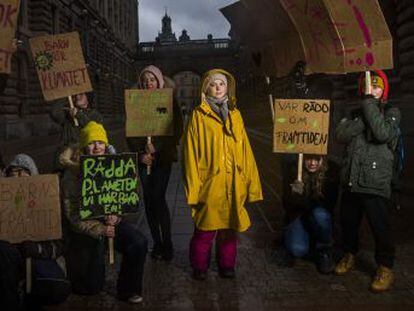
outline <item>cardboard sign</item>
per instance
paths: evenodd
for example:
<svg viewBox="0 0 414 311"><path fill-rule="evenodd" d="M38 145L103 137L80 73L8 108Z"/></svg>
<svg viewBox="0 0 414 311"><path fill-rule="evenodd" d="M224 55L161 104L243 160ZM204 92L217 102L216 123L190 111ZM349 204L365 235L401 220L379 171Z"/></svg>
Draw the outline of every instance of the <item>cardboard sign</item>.
<svg viewBox="0 0 414 311"><path fill-rule="evenodd" d="M93 91L83 55L78 32L72 32L63 34L38 37L30 39L30 44L34 61L45 100L50 101L78 94Z"/></svg>
<svg viewBox="0 0 414 311"><path fill-rule="evenodd" d="M330 100L292 99L276 99L274 105L275 109L274 132L274 137L273 152L282 153L293 153L316 154L326 155L329 138Z"/></svg>
<svg viewBox="0 0 414 311"><path fill-rule="evenodd" d="M348 1L326 0L273 0L281 3L295 25L301 38L306 60L308 74L317 72L334 73L358 72L373 69L388 69L393 68L392 46L392 37L388 28L377 0L356 0Z"/></svg>
<svg viewBox="0 0 414 311"><path fill-rule="evenodd" d="M17 26L17 18L18 20L20 1L18 0L0 0L0 65L0 73L5 73L10 74L11 70L11 60L13 52L12 40L15 38L15 33Z"/></svg>
<svg viewBox="0 0 414 311"><path fill-rule="evenodd" d="M19 243L26 240L37 241L60 239L62 235L61 224L61 216L58 175L37 175L39 176L12 178L0 178L0 240L4 240L12 243Z"/></svg>
<svg viewBox="0 0 414 311"><path fill-rule="evenodd" d="M139 199L138 194L138 162L136 153L124 153L126 154L95 156L81 156L81 189L82 199L80 213L80 217L82 220L101 217L107 215L119 215L137 212Z"/></svg>
<svg viewBox="0 0 414 311"><path fill-rule="evenodd" d="M132 89L125 91L126 123L126 137L171 136L172 136L174 131L173 124L173 90L171 89L143 90Z"/></svg>

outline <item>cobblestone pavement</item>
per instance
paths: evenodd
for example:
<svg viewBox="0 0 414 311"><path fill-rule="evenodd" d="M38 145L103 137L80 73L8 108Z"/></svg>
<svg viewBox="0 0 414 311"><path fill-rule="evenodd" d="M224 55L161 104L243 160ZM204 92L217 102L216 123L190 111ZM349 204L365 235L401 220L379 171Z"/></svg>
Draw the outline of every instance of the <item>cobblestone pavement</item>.
<svg viewBox="0 0 414 311"><path fill-rule="evenodd" d="M385 310L414 310L414 230L411 224L414 214L409 205L395 216L397 243L396 282L392 291L382 294L373 294L368 290L372 274L374 270L372 243L369 233L365 228L362 233L364 242L356 270L343 277L320 275L310 261L298 260L293 268L281 268L274 262L274 242L280 230L281 220L280 196L278 166L272 167L271 163L276 163L276 155L272 155L268 139L259 133L250 134L262 176L265 200L261 203L249 207L253 225L249 231L240 235L238 253L237 276L235 280L223 280L218 275L216 266L213 262L206 282L192 280L188 256L188 245L193 229L189 210L186 205L178 164L174 167L167 196L173 219L173 239L175 243L175 259L170 263L148 260L146 265L144 291L144 302L136 307L116 300L115 295L116 267L109 267L107 273L107 284L104 292L97 296L87 297L72 295L65 304L51 308L49 310L255 310ZM150 237L143 218L143 231ZM411 203L413 198L406 197L404 202Z"/></svg>

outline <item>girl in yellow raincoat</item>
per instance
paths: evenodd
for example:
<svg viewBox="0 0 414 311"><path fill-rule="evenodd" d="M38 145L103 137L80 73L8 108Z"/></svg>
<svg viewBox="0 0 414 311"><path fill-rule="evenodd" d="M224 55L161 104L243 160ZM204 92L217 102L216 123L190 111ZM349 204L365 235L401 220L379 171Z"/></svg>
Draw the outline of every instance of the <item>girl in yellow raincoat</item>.
<svg viewBox="0 0 414 311"><path fill-rule="evenodd" d="M195 108L189 120L184 139L183 146L184 176L187 201L191 208L195 226L194 234L190 243L190 259L195 279L204 280L209 265L211 248L214 239L217 235L217 254L220 276L234 279L237 248L237 239L236 232L242 232L248 229L250 225L250 219L244 206L246 201L251 202L262 200L262 193L260 181L256 165L240 112L236 107L235 91L236 87L234 77L229 73L220 69L215 69L206 73L202 83L202 97L201 104Z"/></svg>

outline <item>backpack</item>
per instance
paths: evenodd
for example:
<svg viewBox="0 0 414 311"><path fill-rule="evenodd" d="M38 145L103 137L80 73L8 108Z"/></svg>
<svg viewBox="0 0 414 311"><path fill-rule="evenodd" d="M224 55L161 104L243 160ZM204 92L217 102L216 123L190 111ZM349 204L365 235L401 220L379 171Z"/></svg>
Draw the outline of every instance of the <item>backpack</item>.
<svg viewBox="0 0 414 311"><path fill-rule="evenodd" d="M392 190L395 191L400 191L401 187L401 180L405 166L405 162L406 154L403 137L402 134L401 130L398 126L398 130L397 133L398 135L396 144L394 150L393 148L394 158L393 172L392 183Z"/></svg>

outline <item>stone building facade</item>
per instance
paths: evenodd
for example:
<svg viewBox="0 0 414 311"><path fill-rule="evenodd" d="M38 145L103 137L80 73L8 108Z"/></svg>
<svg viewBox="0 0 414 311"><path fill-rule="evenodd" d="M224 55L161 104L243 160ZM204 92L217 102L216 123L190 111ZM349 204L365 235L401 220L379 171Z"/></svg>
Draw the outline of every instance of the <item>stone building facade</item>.
<svg viewBox="0 0 414 311"><path fill-rule="evenodd" d="M138 0L21 0L21 6L16 37L19 41L17 50L12 59L12 72L7 80L7 84L4 94L0 94L0 140L7 150L8 142L18 145L25 144L25 140L38 136L48 137L58 134L59 129L51 120L49 116L50 110L55 103L47 103L43 98L37 75L34 67L29 44L29 38L41 35L78 31L82 42L85 59L96 96L97 108L105 117L109 124L121 119L123 111L123 97L124 89L129 86L134 78L134 59L138 42Z"/></svg>

